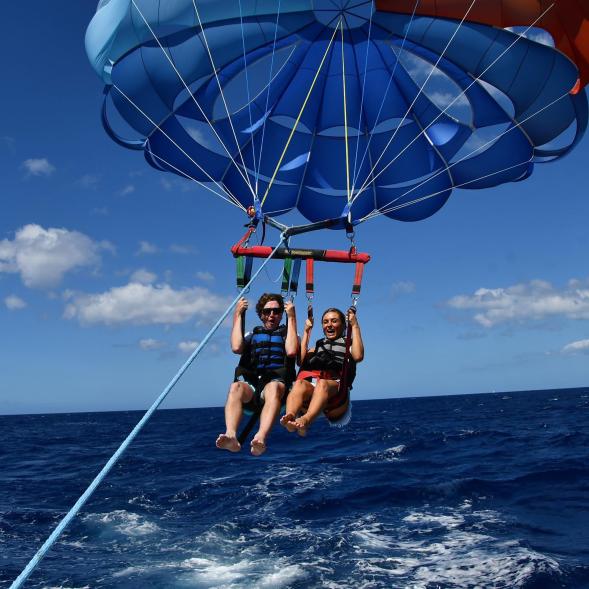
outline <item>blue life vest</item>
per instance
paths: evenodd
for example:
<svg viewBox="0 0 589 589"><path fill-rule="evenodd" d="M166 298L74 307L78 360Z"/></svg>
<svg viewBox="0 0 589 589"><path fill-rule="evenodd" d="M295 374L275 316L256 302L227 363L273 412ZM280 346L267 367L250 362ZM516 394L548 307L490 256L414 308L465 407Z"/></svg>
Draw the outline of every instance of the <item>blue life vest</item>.
<svg viewBox="0 0 589 589"><path fill-rule="evenodd" d="M287 328L284 324L273 330L266 329L261 326L255 327L250 338L246 343L238 365L235 371L235 379L242 377L252 384L260 384L262 380L266 383L276 379L282 379L288 388L295 378L295 358L290 358L286 355L285 344Z"/></svg>

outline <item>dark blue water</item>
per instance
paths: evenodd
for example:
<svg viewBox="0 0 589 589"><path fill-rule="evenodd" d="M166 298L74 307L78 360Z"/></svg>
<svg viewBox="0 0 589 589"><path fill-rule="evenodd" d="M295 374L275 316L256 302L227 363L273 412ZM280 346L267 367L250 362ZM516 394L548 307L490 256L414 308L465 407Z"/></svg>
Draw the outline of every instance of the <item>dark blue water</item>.
<svg viewBox="0 0 589 589"><path fill-rule="evenodd" d="M28 587L107 588L197 587L458 588L589 588L589 389L568 390L355 402L353 424L342 433L319 421L305 440L277 427L262 459L215 450L214 439L222 429L222 409L159 411L28 582ZM7 587L140 417L138 412L0 417L0 587Z"/></svg>

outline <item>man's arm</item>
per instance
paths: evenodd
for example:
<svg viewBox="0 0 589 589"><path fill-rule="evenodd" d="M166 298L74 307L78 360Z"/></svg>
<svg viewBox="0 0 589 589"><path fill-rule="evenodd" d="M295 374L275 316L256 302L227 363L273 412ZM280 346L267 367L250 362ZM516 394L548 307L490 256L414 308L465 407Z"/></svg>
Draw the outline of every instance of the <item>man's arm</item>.
<svg viewBox="0 0 589 589"><path fill-rule="evenodd" d="M245 342L243 334L242 321L243 316L248 307L248 303L245 298L241 298L238 302L234 311L233 322L230 339L232 352L236 354L242 354L244 350L244 346Z"/></svg>
<svg viewBox="0 0 589 589"><path fill-rule="evenodd" d="M285 309L287 316L287 333L285 343L285 352L288 357L293 357L297 356L298 350L298 341L296 319L296 313L294 304L288 301L285 305Z"/></svg>

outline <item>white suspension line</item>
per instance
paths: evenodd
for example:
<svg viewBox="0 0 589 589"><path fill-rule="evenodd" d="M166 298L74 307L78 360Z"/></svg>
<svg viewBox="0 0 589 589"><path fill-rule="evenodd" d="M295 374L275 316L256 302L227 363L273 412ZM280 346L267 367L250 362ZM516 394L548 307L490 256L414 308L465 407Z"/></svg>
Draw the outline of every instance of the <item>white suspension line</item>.
<svg viewBox="0 0 589 589"><path fill-rule="evenodd" d="M372 11L370 15L366 54L365 59L363 80L361 98L357 128L358 132L357 136L353 170L352 177L354 186L356 179L356 175L358 156L359 144L361 132L362 117L365 93L368 59L371 42L371 36L373 17Z"/></svg>
<svg viewBox="0 0 589 589"><path fill-rule="evenodd" d="M391 73L378 111L373 129L378 125L382 111L398 65L398 58L395 62L393 69ZM352 194L354 194L356 185L358 179L356 172L362 169L362 166L369 153L369 149L373 136L371 132L369 135L367 144L359 166L357 168L355 163L355 169L352 188ZM409 22L402 41L400 51L403 52L409 32L415 16L416 11L421 0L416 0ZM354 201L355 197L352 197L352 202Z"/></svg>
<svg viewBox="0 0 589 589"><path fill-rule="evenodd" d="M251 102L251 97L249 79L248 65L245 42L245 35L243 19L242 2L239 0L240 24L242 36L242 42L243 56L245 68L246 87L247 93L247 102L249 117L250 129L252 129L253 125ZM250 130L252 150L252 155L254 171L255 173L256 155L254 135L253 131ZM257 195L257 186L255 186L254 191Z"/></svg>
<svg viewBox="0 0 589 589"><path fill-rule="evenodd" d="M145 23L152 35L154 39L162 51L167 60L170 64L196 106L207 122L214 134L229 157L229 158L234 164L238 172L249 187L253 191L248 179L243 173L238 164L234 162L233 157L210 120L196 99L169 55L165 50L149 23L137 5L135 0L131 0L133 5Z"/></svg>
<svg viewBox="0 0 589 589"><path fill-rule="evenodd" d="M436 70L438 65L443 58L447 50L456 36L477 0L472 0L472 2L441 53L438 57L421 87L411 103L408 107L399 124L395 130L375 163L367 176L367 179L373 175L376 168L384 156L388 148L396 136L399 130L408 116L416 102L423 92L425 87ZM366 186L367 180L365 180L358 192L362 193ZM367 181L369 182L375 180L373 179Z"/></svg>
<svg viewBox="0 0 589 589"><path fill-rule="evenodd" d="M420 138L424 135L426 131L440 119L459 99L464 96L471 87L481 80L482 76L488 71L522 39L524 35L540 21L553 7L555 3L552 3L532 24L528 26L522 34L517 36L515 40L498 55L477 77L473 78L472 82L465 88L425 127L397 154L394 157L381 171L368 181L364 182L361 188L353 199L353 201L359 196L369 183L374 182L383 173L410 147ZM376 168L377 162L371 172ZM512 119L512 122L517 122Z"/></svg>
<svg viewBox="0 0 589 589"><path fill-rule="evenodd" d="M160 156L153 152L149 149L146 151L152 156L167 166L173 169L174 171L183 176L187 179L192 181L211 192L217 196L221 198L233 206L235 206L241 209L245 212L246 210L244 206L239 202L225 196L214 190L203 182L197 180L192 176L183 171L176 167Z"/></svg>
<svg viewBox="0 0 589 589"><path fill-rule="evenodd" d="M275 53L277 41L278 28L281 6L281 0L278 0L278 7L276 20L272 53L269 77L269 82L267 87L266 102L264 113L264 119L262 128L262 132L257 169L255 170L256 174L256 193L261 168L262 156L264 144L267 116L269 105L270 90L273 79L272 74L273 74Z"/></svg>
<svg viewBox="0 0 589 589"><path fill-rule="evenodd" d="M416 204L442 194L448 190L448 188L446 188L415 199L412 201L404 203L385 209L381 209L375 214L370 214L360 220L360 223L391 212ZM510 170L531 162L533 160L533 156L521 162L507 167L500 170L489 173L463 183L454 185L452 188L460 188L479 181Z"/></svg>
<svg viewBox="0 0 589 589"><path fill-rule="evenodd" d="M445 173L451 168L469 158L478 152L484 149L489 145L497 141L509 133L518 128L524 123L531 119L569 95L569 92L563 94L543 107L522 120L518 122L514 121L515 125L475 149L450 165L441 169L437 173L421 182L385 205L381 208L368 214L363 220L389 212L393 209L387 209L387 207L435 178L441 174ZM458 187L469 184L497 173L493 173L459 185L453 187ZM513 168L523 164L520 163L500 171L499 173ZM421 198L413 202L418 202L425 199ZM532 161L533 158L531 158L525 161ZM405 204L402 206L409 206Z"/></svg>
<svg viewBox="0 0 589 589"><path fill-rule="evenodd" d="M226 193L235 203L239 202L237 198L223 185L222 185L217 181L201 166L173 139L154 121L129 97L114 83L113 87L141 114L173 144L182 153L201 171L206 175L208 179L219 187L222 192Z"/></svg>
<svg viewBox="0 0 589 589"><path fill-rule="evenodd" d="M196 0L192 0L192 1L202 34L202 36L209 58L211 65L220 93L221 98L224 105L228 120L236 145L238 152L245 174L243 177L250 189L254 200L256 199L256 194L249 178L249 177L237 135L222 86L220 81L215 63L208 42L204 27L203 27L199 12L196 4Z"/></svg>

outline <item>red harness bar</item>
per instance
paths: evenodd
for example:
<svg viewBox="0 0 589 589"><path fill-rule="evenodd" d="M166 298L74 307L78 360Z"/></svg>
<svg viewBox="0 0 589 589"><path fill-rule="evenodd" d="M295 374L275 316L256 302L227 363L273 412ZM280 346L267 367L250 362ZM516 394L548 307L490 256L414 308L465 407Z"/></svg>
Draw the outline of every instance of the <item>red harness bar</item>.
<svg viewBox="0 0 589 589"><path fill-rule="evenodd" d="M273 257L277 259L293 258L310 259L317 261L344 263L356 263L365 264L369 262L371 258L369 254L358 252L353 248L349 251L341 250L330 250L287 248L278 248ZM268 258L275 249L269 246L261 246L241 247L241 241L230 249L234 257L242 256L260 258Z"/></svg>

